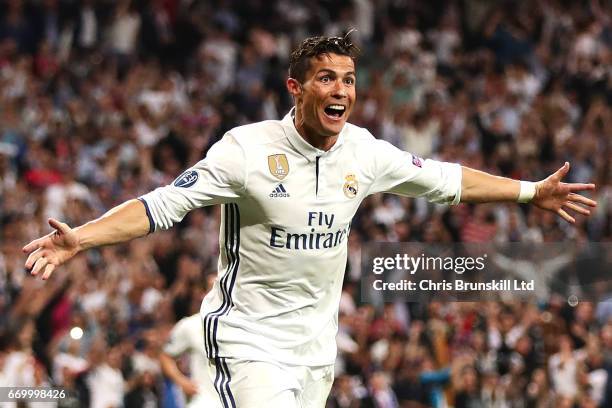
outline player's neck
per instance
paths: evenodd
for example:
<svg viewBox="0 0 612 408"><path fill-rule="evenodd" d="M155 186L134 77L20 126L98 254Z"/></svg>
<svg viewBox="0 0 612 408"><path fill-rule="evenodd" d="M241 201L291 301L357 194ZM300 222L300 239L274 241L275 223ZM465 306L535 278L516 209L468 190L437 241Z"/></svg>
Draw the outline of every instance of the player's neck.
<svg viewBox="0 0 612 408"><path fill-rule="evenodd" d="M304 140L311 145L316 148L321 150L326 151L330 150L334 145L338 139L338 135L328 136L321 135L313 129L306 125L302 119L301 121L298 114L294 118L294 124L297 131Z"/></svg>

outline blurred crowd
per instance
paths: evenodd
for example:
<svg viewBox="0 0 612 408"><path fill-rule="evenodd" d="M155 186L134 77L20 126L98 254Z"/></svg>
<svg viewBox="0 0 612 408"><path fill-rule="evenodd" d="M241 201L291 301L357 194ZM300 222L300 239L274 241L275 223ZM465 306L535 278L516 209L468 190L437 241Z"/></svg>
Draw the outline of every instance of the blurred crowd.
<svg viewBox="0 0 612 408"><path fill-rule="evenodd" d="M391 196L373 196L366 200L354 221L349 242L349 260L340 309L336 379L329 401L329 407L612 407L612 308L609 303L568 303L553 293L546 302L398 303L377 307L359 302L360 247L370 241L477 242L612 242L612 2L608 0L573 1L395 0L201 0L5 0L0 6L0 385L61 386L75 392L59 406L181 406L178 388L162 376L157 356L175 322L195 312L217 271L219 208L194 210L178 227L124 245L88 251L57 271L47 283L33 278L24 269L23 244L49 231L46 219L52 216L76 227L125 200L172 181L182 170L203 158L210 146L232 127L260 120L281 118L292 105L284 86L291 49L308 35L343 35L349 30L362 51L357 70L358 101L350 122L367 127L373 134L419 156L455 162L518 179L540 180L569 160L569 181L596 183L599 206L588 219L579 216L574 227L552 214L516 204L447 207Z"/></svg>

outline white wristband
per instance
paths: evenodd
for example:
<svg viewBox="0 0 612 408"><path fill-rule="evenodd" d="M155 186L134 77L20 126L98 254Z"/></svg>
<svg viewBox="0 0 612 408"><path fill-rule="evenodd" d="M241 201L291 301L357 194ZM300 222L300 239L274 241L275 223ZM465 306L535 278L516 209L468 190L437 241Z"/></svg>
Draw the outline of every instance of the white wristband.
<svg viewBox="0 0 612 408"><path fill-rule="evenodd" d="M536 182L520 181L520 190L517 202L522 203L527 203L531 201L535 195L536 191Z"/></svg>

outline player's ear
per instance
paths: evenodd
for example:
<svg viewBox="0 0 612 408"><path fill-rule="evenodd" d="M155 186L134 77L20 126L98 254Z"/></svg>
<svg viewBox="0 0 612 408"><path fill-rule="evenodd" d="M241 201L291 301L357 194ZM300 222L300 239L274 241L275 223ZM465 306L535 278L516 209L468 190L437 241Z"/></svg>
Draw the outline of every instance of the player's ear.
<svg viewBox="0 0 612 408"><path fill-rule="evenodd" d="M293 97L297 97L301 95L302 91L302 86L298 80L294 78L288 78L286 82L286 86L288 90L288 91Z"/></svg>

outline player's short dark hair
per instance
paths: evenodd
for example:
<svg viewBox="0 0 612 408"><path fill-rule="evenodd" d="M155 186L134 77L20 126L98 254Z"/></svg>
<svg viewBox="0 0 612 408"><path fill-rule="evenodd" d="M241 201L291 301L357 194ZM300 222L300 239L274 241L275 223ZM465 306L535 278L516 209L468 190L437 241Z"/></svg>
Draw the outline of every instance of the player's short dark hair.
<svg viewBox="0 0 612 408"><path fill-rule="evenodd" d="M312 57L316 57L325 54L337 54L351 57L355 61L359 55L360 50L349 38L350 32L343 37L333 37L319 36L307 38L300 44L298 48L293 51L290 57L289 72L289 76L301 82L305 80L306 73L310 68L310 61Z"/></svg>

